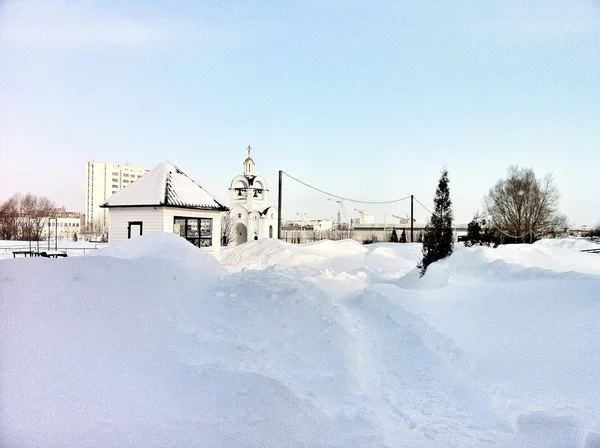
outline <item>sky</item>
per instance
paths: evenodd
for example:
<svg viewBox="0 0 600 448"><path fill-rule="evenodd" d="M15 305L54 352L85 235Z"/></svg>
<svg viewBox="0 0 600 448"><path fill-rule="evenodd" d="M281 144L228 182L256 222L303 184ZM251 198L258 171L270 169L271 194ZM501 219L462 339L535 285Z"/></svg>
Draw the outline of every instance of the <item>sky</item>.
<svg viewBox="0 0 600 448"><path fill-rule="evenodd" d="M539 177L551 172L561 193L560 208L572 225L594 225L600 221L600 1L509 0L500 2L464 1L223 1L105 1L0 1L0 201L19 191L43 195L73 211L84 211L86 163L91 160L151 168L168 159L225 204L231 180L241 172L247 146L251 144L257 171L268 179L272 205L276 205L279 169L326 192L363 201L387 201L413 195L430 210L441 169L448 168L455 220L467 223L482 206L482 198L511 165L533 168ZM283 176L283 218L302 216L325 218L336 216L338 203ZM355 218L359 209L382 220L410 213L408 200L385 206L345 202L345 209ZM423 221L428 213L416 203L415 218Z"/></svg>

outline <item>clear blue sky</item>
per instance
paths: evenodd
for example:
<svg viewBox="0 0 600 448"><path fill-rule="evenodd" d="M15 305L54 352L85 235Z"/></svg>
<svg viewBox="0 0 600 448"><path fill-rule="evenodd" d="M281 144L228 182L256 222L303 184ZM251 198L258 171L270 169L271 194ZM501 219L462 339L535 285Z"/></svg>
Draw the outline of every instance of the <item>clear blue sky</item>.
<svg viewBox="0 0 600 448"><path fill-rule="evenodd" d="M441 168L448 167L456 219L467 222L481 205L482 197L513 163L534 168L539 177L551 171L562 193L561 208L573 224L596 224L600 218L600 4L596 1L366 1L280 1L156 2L14 1L0 2L0 200L22 190L44 195L71 210L83 211L86 161L94 160L152 167L168 158L223 202L228 200L229 181L240 171L247 144L252 144L258 171L267 177L275 204L279 168L332 193L369 200L388 200L414 194L430 208ZM337 205L286 180L284 218L298 213L324 217L334 216ZM407 203L387 208L348 204L348 209L362 208L382 219L384 213L407 214Z"/></svg>

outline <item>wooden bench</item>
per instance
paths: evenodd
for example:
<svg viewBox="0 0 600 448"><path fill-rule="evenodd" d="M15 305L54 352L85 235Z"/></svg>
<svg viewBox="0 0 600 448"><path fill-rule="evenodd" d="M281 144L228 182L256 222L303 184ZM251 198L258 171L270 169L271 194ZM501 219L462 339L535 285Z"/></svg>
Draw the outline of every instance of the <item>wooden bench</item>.
<svg viewBox="0 0 600 448"><path fill-rule="evenodd" d="M593 249L581 250L581 252L588 253L600 253L600 248L596 248L598 249Z"/></svg>
<svg viewBox="0 0 600 448"><path fill-rule="evenodd" d="M33 250L18 250L13 252L13 258L16 258L17 255L23 255L23 256L52 258L67 257L66 251L42 251L38 252Z"/></svg>
<svg viewBox="0 0 600 448"><path fill-rule="evenodd" d="M11 253L13 253L13 257L16 258L17 255L24 255L25 257L29 256L31 257L35 256L39 256L38 252L31 250L18 250Z"/></svg>
<svg viewBox="0 0 600 448"><path fill-rule="evenodd" d="M67 257L67 253L64 251L43 251L39 253L39 256L47 258L52 258Z"/></svg>

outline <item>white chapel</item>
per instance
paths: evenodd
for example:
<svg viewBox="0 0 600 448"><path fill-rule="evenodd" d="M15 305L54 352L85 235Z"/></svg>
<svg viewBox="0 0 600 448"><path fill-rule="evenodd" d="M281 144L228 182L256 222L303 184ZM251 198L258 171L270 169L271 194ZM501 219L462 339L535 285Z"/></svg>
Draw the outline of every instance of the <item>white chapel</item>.
<svg viewBox="0 0 600 448"><path fill-rule="evenodd" d="M243 164L243 174L235 177L232 181L229 189L230 199L230 218L235 229L235 237L232 244L239 245L248 241L266 238L278 238L278 208L269 205L268 191L266 180L261 176L255 174L255 163L251 156L251 146L247 147L248 154Z"/></svg>

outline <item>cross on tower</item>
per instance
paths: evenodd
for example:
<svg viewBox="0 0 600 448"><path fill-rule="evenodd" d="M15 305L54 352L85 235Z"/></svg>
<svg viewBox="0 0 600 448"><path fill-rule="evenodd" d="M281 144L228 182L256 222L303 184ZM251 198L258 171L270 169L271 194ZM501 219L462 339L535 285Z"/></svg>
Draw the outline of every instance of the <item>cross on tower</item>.
<svg viewBox="0 0 600 448"><path fill-rule="evenodd" d="M248 157L250 157L251 149L252 149L250 145L248 145L247 149L248 153Z"/></svg>

